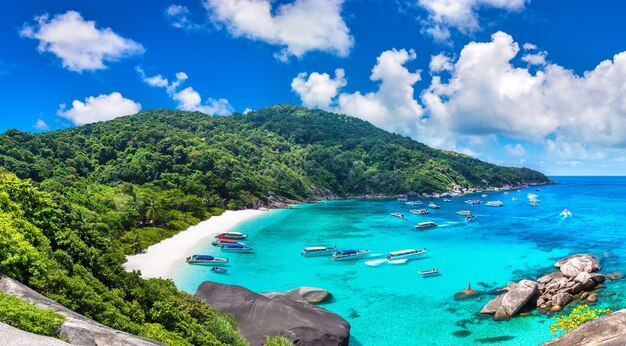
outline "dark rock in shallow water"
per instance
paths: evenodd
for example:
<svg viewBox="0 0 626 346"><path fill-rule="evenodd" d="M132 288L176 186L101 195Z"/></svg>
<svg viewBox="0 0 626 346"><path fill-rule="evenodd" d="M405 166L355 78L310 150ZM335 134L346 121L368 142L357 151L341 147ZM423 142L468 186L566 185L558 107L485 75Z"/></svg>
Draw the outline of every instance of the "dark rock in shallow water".
<svg viewBox="0 0 626 346"><path fill-rule="evenodd" d="M512 336L497 336L499 337L480 338L474 340L478 343L485 344L495 343L499 343L505 341L513 340L516 337Z"/></svg>
<svg viewBox="0 0 626 346"><path fill-rule="evenodd" d="M227 285L211 282L203 282L194 296L208 303L216 309L233 315L241 332L252 346L263 345L267 336L282 335L299 345L348 346L350 326L348 322L338 315L300 300L284 295L270 298L253 292L241 286Z"/></svg>
<svg viewBox="0 0 626 346"><path fill-rule="evenodd" d="M452 334L456 337L460 338L464 338L472 334L471 333L471 332L467 330L457 330L459 331L454 331Z"/></svg>
<svg viewBox="0 0 626 346"><path fill-rule="evenodd" d="M282 296L286 295L296 300L302 300L308 303L313 304L317 304L322 302L331 297L331 293L321 288L309 287L304 286L285 292L275 292L263 293L264 296L271 298Z"/></svg>
<svg viewBox="0 0 626 346"><path fill-rule="evenodd" d="M468 287L464 290L460 292L454 294L454 298L457 300L459 300L471 297L477 295L478 293L477 291L471 288L469 284L468 283Z"/></svg>
<svg viewBox="0 0 626 346"><path fill-rule="evenodd" d="M576 329L556 339L551 340L540 345L544 346L559 346L582 345L611 346L621 346L626 345L626 310L620 310L609 315L603 316L595 320L587 322Z"/></svg>

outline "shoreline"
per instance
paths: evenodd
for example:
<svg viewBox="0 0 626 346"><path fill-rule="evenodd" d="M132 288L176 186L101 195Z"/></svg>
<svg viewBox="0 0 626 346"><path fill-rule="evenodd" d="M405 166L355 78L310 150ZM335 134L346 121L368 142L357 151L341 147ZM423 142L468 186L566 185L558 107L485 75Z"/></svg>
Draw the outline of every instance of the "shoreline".
<svg viewBox="0 0 626 346"><path fill-rule="evenodd" d="M244 222L259 216L266 212L255 208L246 210L229 210L218 216L213 216L187 229L148 247L143 253L126 256L126 261L123 265L124 269L128 272L135 270L141 271L141 277L145 279L152 278L156 278L171 279L170 274L175 265L191 255L190 251L197 247L199 243L206 241L211 241L217 234L229 231L238 225Z"/></svg>

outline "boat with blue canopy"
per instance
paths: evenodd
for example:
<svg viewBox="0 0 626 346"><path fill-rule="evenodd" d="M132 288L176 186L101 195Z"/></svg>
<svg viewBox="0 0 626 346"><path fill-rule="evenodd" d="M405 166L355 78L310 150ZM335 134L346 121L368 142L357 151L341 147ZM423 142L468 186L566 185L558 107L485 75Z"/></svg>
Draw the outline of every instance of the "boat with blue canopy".
<svg viewBox="0 0 626 346"><path fill-rule="evenodd" d="M229 264L229 260L222 258L217 258L210 255L195 254L186 258L186 262L190 264L210 265L217 266L223 266Z"/></svg>
<svg viewBox="0 0 626 346"><path fill-rule="evenodd" d="M352 260L361 258L367 255L370 251L368 250L341 250L336 252L336 253L332 255L333 260L341 261L346 260Z"/></svg>

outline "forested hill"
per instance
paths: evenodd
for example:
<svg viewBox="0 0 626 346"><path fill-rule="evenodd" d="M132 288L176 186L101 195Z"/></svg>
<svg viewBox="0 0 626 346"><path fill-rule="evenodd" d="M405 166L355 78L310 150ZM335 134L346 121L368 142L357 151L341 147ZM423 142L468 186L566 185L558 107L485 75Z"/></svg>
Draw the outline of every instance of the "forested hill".
<svg viewBox="0 0 626 346"><path fill-rule="evenodd" d="M246 345L232 318L218 313L205 304L177 290L170 280L142 280L137 273L127 273L121 268L126 254L135 253L227 208L248 207L267 200L270 191L282 197L303 198L333 193L337 195L445 191L454 186L482 186L483 180L493 185L522 182L547 182L546 176L532 170L499 167L462 155L432 149L415 141L385 132L355 118L290 106L275 106L244 115L238 114L231 117L212 117L199 113L157 110L66 130L37 134L10 130L0 136L0 271L32 287L72 309L109 326L176 345ZM0 314L0 321L10 323L12 319Z"/></svg>
<svg viewBox="0 0 626 346"><path fill-rule="evenodd" d="M352 117L299 107L279 105L246 114L236 114L231 117L211 117L198 113L164 110L156 110L67 130L38 134L24 133L12 129L0 137L0 164L20 177L40 182L50 180L64 185L83 179L108 185L126 182L141 185L148 183L161 188L178 188L184 193L199 196L208 206L233 208L251 205L256 199L265 200L268 191L290 198L303 198L331 192L340 196L370 193L394 194L410 192L443 192L455 186L470 187L483 185L485 181L491 186L523 182L543 182L549 179L534 170L501 167L483 162L464 155L432 149L411 139L383 131L364 121Z"/></svg>

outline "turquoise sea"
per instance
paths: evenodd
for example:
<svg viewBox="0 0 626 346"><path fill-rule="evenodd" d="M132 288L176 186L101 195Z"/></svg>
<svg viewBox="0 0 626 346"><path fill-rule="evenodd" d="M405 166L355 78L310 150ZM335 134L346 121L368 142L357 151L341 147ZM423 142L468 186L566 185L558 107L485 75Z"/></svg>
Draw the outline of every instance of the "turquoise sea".
<svg viewBox="0 0 626 346"><path fill-rule="evenodd" d="M487 192L488 198L478 194L454 198L449 203L439 199L423 199L424 205L416 207L394 200L348 200L296 206L289 210L273 210L236 228L250 236L246 243L256 248L255 254L223 254L233 263L226 275L211 273L207 267L180 264L173 272L174 280L180 289L193 293L202 281L211 280L223 283L241 285L258 292L289 290L301 286L313 286L329 290L335 298L322 306L340 315L351 323L351 345L462 345L466 344L533 345L552 338L548 328L554 319L538 313L501 322L480 315L479 311L494 295L484 294L478 297L457 301L452 296L465 288L469 281L475 290L486 291L506 285L509 281L536 277L554 270L552 266L556 260L571 253L592 252L601 258L602 272L624 271L626 261L626 177L552 177L561 184L510 192ZM336 263L328 257L301 257L301 248L318 245L371 250L372 259ZM598 307L617 309L626 306L626 280L609 281L599 296ZM391 251L410 248L420 249L425 247L429 250L424 258L397 265L386 263L375 266L365 265L366 260L381 258ZM503 207L469 206L463 202L471 198L503 201ZM409 214L408 209L424 207L431 200L442 207L424 216ZM434 221L442 226L435 229L418 232L413 225L422 221ZM454 211L470 208L479 218L468 223ZM197 253L219 254L220 250L209 244L199 244ZM438 268L442 275L428 278L418 275L418 270ZM526 195L530 192L538 194L541 201L538 207L529 206ZM390 217L391 211L406 214L406 220ZM565 207L574 214L566 219L559 215Z"/></svg>

